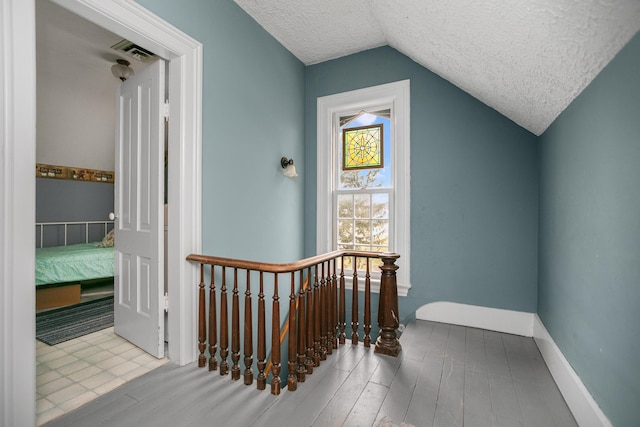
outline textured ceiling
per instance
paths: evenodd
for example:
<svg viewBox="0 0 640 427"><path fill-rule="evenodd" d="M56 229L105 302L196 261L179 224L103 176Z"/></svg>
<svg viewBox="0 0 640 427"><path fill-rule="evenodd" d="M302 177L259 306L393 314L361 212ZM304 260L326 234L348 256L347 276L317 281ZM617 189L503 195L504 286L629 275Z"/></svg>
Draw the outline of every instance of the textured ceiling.
<svg viewBox="0 0 640 427"><path fill-rule="evenodd" d="M540 135L615 55L640 28L640 0L320 0L234 0L274 37L306 65L314 64L380 46L389 45L493 108L536 135Z"/></svg>

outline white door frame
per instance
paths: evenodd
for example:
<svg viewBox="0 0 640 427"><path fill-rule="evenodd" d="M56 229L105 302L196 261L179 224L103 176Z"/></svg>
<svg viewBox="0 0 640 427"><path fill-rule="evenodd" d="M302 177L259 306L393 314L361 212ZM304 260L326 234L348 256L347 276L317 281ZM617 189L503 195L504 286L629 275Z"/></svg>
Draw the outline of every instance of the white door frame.
<svg viewBox="0 0 640 427"><path fill-rule="evenodd" d="M36 82L35 67L35 0L0 0L0 97L3 101L0 105L0 200L2 204L0 220L0 343L3 349L0 356L0 425L35 425L35 287L23 283L34 283L35 248L35 175L29 172L35 165ZM173 362L183 365L196 359L195 288L198 268L185 261L187 254L201 252L201 179L202 45L131 0L52 0L83 17L152 51L169 61L169 95L171 99L171 124L169 132L169 181L168 278L170 299L169 306L169 356Z"/></svg>

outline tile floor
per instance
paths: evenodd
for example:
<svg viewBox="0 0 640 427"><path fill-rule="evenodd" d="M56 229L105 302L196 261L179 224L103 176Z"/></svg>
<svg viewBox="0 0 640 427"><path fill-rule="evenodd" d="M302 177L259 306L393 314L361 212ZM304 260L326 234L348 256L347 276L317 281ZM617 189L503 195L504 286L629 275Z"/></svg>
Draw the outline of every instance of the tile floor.
<svg viewBox="0 0 640 427"><path fill-rule="evenodd" d="M53 346L36 341L36 407L37 425L41 425L71 411L103 394L107 393L129 381L167 363L168 359L157 359L115 334L112 327Z"/></svg>

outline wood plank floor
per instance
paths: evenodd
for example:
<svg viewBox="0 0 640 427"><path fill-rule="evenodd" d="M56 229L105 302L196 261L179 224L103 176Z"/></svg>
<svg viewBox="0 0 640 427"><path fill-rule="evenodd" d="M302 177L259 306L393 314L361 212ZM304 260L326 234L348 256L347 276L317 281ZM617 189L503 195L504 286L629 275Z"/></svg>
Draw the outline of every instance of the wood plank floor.
<svg viewBox="0 0 640 427"><path fill-rule="evenodd" d="M403 350L399 358L377 355L362 346L344 345L320 365L295 392L283 391L279 397L232 380L226 376L190 365L183 367L168 364L115 390L76 410L46 425L51 427L68 426L201 426L337 426L376 426L384 420L421 426L507 427L552 426L563 427L577 425L549 372L533 340L529 338L452 325L421 321L409 323L401 339Z"/></svg>

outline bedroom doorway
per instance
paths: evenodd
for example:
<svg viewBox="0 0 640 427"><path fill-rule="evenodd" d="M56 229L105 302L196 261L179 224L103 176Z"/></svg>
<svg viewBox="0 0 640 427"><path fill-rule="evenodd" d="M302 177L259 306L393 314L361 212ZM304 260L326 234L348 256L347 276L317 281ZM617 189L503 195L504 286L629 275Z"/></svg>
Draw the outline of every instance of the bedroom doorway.
<svg viewBox="0 0 640 427"><path fill-rule="evenodd" d="M166 73L165 62L152 53L50 1L36 1L36 22L38 107L36 161L40 164L36 181L36 222L45 224L36 228L40 239L37 257L37 301L43 301L39 308L52 308L72 305L91 299L91 294L106 294L106 276L111 278L111 291L123 275L110 273L113 268L113 248L94 248L91 243L101 241L109 228L118 234L115 253L128 253L115 266L143 264L146 268L122 280L120 304L116 304L116 322L123 326L115 331L159 358L164 356L164 338L154 345L145 345L144 341L151 331L164 330L163 308L164 220L164 172L163 161L167 139L164 134ZM128 333L134 323L135 311L142 311L142 319L150 317L161 320L132 336ZM133 75L121 81L112 72L115 63L128 58ZM137 279L146 277L144 271L150 274L148 283L157 283L157 289L136 289ZM132 314L123 319L125 306L137 307ZM140 236L135 243L129 230L138 230L133 236ZM111 212L117 212L118 219L108 218ZM147 248L143 258L138 258L143 247ZM136 295L145 296L146 301L137 301ZM131 259L131 247L138 248ZM153 98L156 106L148 104ZM142 207L141 200L148 202Z"/></svg>
<svg viewBox="0 0 640 427"><path fill-rule="evenodd" d="M160 51L169 61L169 69L174 71L168 85L176 96L177 101L174 107L178 117L169 134L168 154L179 160L175 170L169 172L169 190L181 203L169 208L169 214L178 226L167 231L167 239L171 244L168 251L167 276L171 278L169 288L174 297L170 304L169 323L170 335L176 339L169 345L168 352L174 363L185 364L195 360L195 350L191 344L195 337L195 329L192 323L192 310L193 290L180 283L195 283L196 271L184 259L187 254L200 251L200 190L200 174L199 153L200 149L201 73L201 45L152 15L134 3L126 1L104 2L65 0L54 0L55 4L60 4L112 30L121 30L128 35L143 39L139 43ZM136 9L136 17L130 19L131 8ZM21 396L21 392L14 395Z"/></svg>
<svg viewBox="0 0 640 427"><path fill-rule="evenodd" d="M10 132L2 140L4 167L0 170L2 189L5 201L0 217L2 231L2 249L3 279L0 283L1 304L4 314L3 361L0 371L5 393L1 407L6 421L12 425L33 425L35 421L35 354L34 337L35 309L32 303L36 293L32 286L16 287L15 283L34 280L33 219L35 215L35 177L29 173L22 180L17 178L34 167L36 138L36 91L35 0L1 0L0 16L6 30L0 47L2 78L5 97L5 101L0 120L0 127ZM196 348L193 343L197 334L193 314L195 288L187 285L197 281L197 269L185 261L187 254L201 252L201 185L202 45L131 0L55 0L60 4L95 23L149 48L169 60L170 78L169 85L174 101L173 110L177 112L169 133L169 157L175 160L169 174L169 194L181 201L168 207L173 226L168 233L168 263L169 291L173 296L169 304L169 325L171 340L168 351L172 362L183 365L196 360Z"/></svg>
<svg viewBox="0 0 640 427"><path fill-rule="evenodd" d="M61 93L56 99L59 108L49 114L46 108L51 108L45 101L48 97L38 98L39 119L38 124L39 135L56 140L56 130L47 126L54 122L66 129L67 139L83 139L77 130L85 124L72 120L60 120L72 115L74 109L97 135L86 132L84 152L77 153L71 146L60 150L68 163L60 163L52 161L38 161L44 163L97 167L92 164L86 165L81 162L92 159L86 154L102 157L100 145L108 145L105 151L115 153L115 167L107 166L100 169L115 170L116 179L114 183L37 179L37 185L44 183L62 186L60 191L70 198L80 199L65 205L68 212L61 206L55 206L56 199L36 197L36 217L44 211L58 211L58 215L80 215L69 219L83 219L93 220L106 219L110 211L117 212L119 217L115 222L118 228L116 242L123 242L121 246L116 243L116 249L133 246L126 243L128 229L133 228L123 220L127 218L140 223L149 232L149 218L152 216L155 238L148 246L156 255L152 257L145 253L145 259L154 258L156 275L150 278L149 283L157 283L154 298L150 294L153 290L147 287L143 293L133 289L126 293L135 299L129 301L115 288L116 301L124 301L124 304L115 304L115 313L116 327L106 328L58 343L46 344L39 340L36 344L37 425L46 422L81 405L166 362L164 336L165 322L162 298L164 294L163 275L156 272L164 272L165 246L162 241L164 221L164 184L164 169L162 165L165 150L164 119L158 113L156 119L155 151L149 149L152 143L140 149L128 147L117 153L114 129L125 128L141 121L134 117L124 115L116 110L116 104L123 106L123 102L116 102L116 86L118 94L125 87L134 89L122 93L130 100L140 93L144 93L145 87L141 88L139 82L146 82L151 72L156 77L153 90L158 92L159 105L165 106L164 90L166 86L164 61L157 59L151 64L136 64L136 75L122 83L111 74L110 64L105 57L90 60L90 46L98 45L95 49L104 52L120 38L101 28L48 1L37 1L37 29L44 28L44 34L37 33L37 56L42 59L38 64L38 86L42 93L50 93L53 87L61 91L67 83L64 78L65 73L78 73L68 90L74 98L82 99L84 105L73 105L73 99L66 98ZM99 294L107 293L105 280L98 284L90 280L88 287L83 279L83 285L63 286L58 288L82 288L82 294L78 296L81 301L88 302ZM142 209L138 206L124 206L125 189L141 190L145 194L128 194L134 203L140 200L149 200L150 204ZM67 308L79 308L73 313L80 317L86 316L87 311L97 311L93 304L78 305L69 300ZM123 307L143 307L142 325L134 326L136 310L128 310L134 313L123 318ZM136 165L146 165L155 164L152 171L146 170L139 174L135 173ZM149 189L145 191L142 177L152 177L145 182L155 188L153 197L149 197ZM64 34L65 39L57 38L57 24L62 32L72 28L74 35ZM149 334L144 331L156 331L156 344L147 344ZM50 64L60 67L74 61L67 70L57 69L59 75L50 69ZM137 295L147 295L147 307L135 300ZM138 152L143 157L155 157L156 163L136 158ZM139 221L136 214L156 212ZM48 152L40 148L42 138L38 138L37 153ZM155 325L143 324L148 317L155 319ZM98 313L96 317L88 318L84 323L93 322L103 314ZM50 57L54 51L56 56L64 56L65 62ZM100 139L98 135L111 131L111 135ZM133 272L133 278L145 277L139 272ZM99 140L97 146L90 146L91 139ZM106 122L106 131L99 127L99 122ZM130 117L127 123L119 123L122 117ZM111 300L114 293L114 283L111 279ZM108 191L103 191L105 187L113 187L110 197ZM106 48L100 46L105 36L107 41ZM144 105L141 109L133 108L133 113L145 110ZM110 207L101 199L111 199ZM126 284L135 286L132 280L125 280ZM129 132L133 135L142 135L144 132ZM108 97L102 94L110 90L112 94ZM109 116L108 105L115 112ZM78 43L74 38L83 40L86 44ZM124 264L120 256L120 263L116 262L116 266ZM58 120L49 119L53 114ZM96 63L95 71L90 65ZM98 93L91 99L93 91ZM120 131L119 136L128 133ZM146 354L139 347L152 354ZM113 58L119 57L114 51ZM56 192L46 192L48 196ZM48 78L51 82L42 82ZM125 336L129 342L119 336ZM72 42L65 46L67 40ZM107 80L104 84L99 80Z"/></svg>

